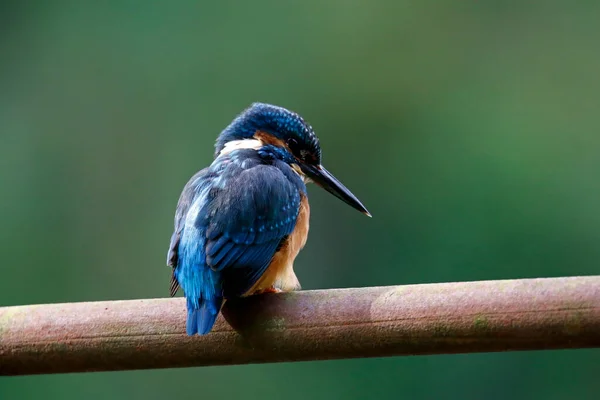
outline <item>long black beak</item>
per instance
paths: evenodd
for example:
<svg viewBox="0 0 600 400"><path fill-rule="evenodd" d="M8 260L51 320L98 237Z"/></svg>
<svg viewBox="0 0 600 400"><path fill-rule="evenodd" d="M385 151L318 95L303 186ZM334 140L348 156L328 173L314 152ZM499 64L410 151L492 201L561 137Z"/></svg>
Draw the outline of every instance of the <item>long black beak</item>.
<svg viewBox="0 0 600 400"><path fill-rule="evenodd" d="M313 181L318 185L346 203L367 216L371 217L371 215L362 203L339 181L330 173L325 168L320 165L316 166L303 164L305 165L300 165L301 170Z"/></svg>

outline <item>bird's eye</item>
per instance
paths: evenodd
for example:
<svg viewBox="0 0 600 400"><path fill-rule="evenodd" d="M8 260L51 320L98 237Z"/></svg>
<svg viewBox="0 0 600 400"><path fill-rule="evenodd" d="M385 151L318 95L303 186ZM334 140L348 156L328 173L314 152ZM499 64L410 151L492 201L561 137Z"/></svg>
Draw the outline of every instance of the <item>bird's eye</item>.
<svg viewBox="0 0 600 400"><path fill-rule="evenodd" d="M300 148L299 144L297 140L293 138L291 138L287 140L287 146L289 147L293 154L297 155L296 156L300 154Z"/></svg>
<svg viewBox="0 0 600 400"><path fill-rule="evenodd" d="M287 144L289 148L293 151L297 149L298 147L298 142L296 139L292 138L291 138L287 140Z"/></svg>
<svg viewBox="0 0 600 400"><path fill-rule="evenodd" d="M302 148L297 140L293 138L291 138L286 141L287 145L294 155L298 158L304 162L306 162L309 157L311 156L310 152L306 149Z"/></svg>

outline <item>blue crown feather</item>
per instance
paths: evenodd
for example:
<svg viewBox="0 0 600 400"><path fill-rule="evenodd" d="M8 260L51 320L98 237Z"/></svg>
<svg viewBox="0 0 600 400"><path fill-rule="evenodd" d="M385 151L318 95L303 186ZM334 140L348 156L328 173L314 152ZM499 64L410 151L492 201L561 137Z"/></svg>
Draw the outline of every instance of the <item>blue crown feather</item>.
<svg viewBox="0 0 600 400"><path fill-rule="evenodd" d="M320 163L321 155L319 141L311 126L298 114L285 108L263 103L253 103L250 107L245 110L234 119L221 133L217 139L215 146L215 158L221 151L227 142L235 140L251 139L259 131L268 133L279 139L284 140L294 139L298 142L303 144L317 159Z"/></svg>

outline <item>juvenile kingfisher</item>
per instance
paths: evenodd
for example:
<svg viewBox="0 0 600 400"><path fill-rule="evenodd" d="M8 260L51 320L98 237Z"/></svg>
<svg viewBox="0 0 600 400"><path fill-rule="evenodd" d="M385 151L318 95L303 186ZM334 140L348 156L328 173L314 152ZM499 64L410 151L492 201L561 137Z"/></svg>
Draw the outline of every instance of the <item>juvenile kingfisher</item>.
<svg viewBox="0 0 600 400"><path fill-rule="evenodd" d="M267 292L293 291L301 287L293 269L293 261L307 241L310 211L307 196L306 183L312 181L359 211L369 216L369 212L353 194L321 165L321 151L318 139L310 125L299 115L284 108L262 103L254 103L233 120L217 137L215 157L211 165L195 174L183 189L176 210L173 233L167 257L167 264L173 268L170 291L172 297L181 286L186 297L187 311L187 335L209 334L225 299Z"/></svg>

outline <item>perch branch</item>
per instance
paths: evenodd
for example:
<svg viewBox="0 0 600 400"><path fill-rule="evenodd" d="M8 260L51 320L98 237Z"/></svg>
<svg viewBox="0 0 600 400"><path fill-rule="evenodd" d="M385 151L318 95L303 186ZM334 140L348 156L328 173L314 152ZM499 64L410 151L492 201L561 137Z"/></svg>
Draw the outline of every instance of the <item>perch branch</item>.
<svg viewBox="0 0 600 400"><path fill-rule="evenodd" d="M308 291L284 294L268 294L227 302L212 332L206 336L186 337L185 332L185 304L182 298L18 306L0 308L0 375L15 375L182 367L406 355L600 347L600 276L450 283Z"/></svg>

